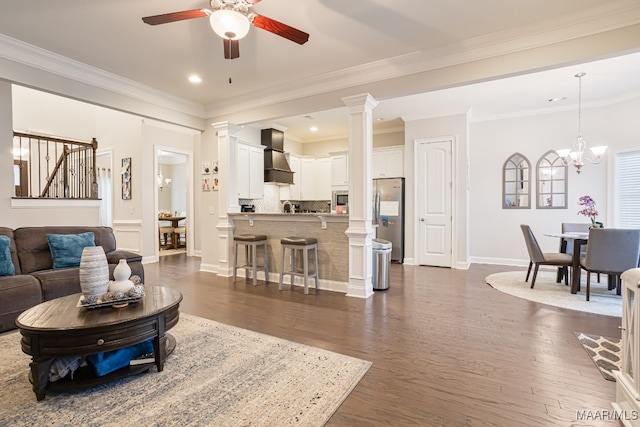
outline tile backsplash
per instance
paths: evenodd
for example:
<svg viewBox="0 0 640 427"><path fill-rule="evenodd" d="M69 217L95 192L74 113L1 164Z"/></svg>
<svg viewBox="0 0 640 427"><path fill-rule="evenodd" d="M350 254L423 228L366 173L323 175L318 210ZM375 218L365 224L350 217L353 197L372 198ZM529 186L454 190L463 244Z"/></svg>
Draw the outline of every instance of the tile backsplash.
<svg viewBox="0 0 640 427"><path fill-rule="evenodd" d="M280 192L279 185L271 183L265 183L264 188L264 198L252 200L248 199L240 199L239 201L241 205L248 205L253 204L257 213L283 213L283 205L280 199ZM291 203L300 204L300 210L304 212L330 212L330 200L310 201L300 201L290 200Z"/></svg>

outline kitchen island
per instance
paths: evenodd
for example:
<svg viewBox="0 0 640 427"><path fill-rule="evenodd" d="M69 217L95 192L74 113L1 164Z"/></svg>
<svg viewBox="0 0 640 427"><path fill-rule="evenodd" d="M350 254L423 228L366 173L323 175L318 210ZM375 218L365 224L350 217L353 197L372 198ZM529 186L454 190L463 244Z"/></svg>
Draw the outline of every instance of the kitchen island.
<svg viewBox="0 0 640 427"><path fill-rule="evenodd" d="M281 252L280 239L293 236L299 237L316 238L318 242L319 287L323 289L342 292L346 293L349 279L349 240L345 232L349 225L349 216L344 214L318 213L265 213L244 212L240 213L227 213L234 228L233 235L250 234L264 234L268 237L269 271L269 281L278 283L281 263ZM298 277L295 284L302 285L302 281ZM310 288L315 285L311 280ZM239 270L238 277L243 276ZM239 254L240 259L244 256ZM288 275L285 282L289 280Z"/></svg>

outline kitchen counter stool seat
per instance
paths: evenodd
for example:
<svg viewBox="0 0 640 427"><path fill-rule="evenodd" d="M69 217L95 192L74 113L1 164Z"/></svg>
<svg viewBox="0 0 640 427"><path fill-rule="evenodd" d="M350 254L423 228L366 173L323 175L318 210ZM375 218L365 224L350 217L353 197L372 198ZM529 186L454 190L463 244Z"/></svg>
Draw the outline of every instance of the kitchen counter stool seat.
<svg viewBox="0 0 640 427"><path fill-rule="evenodd" d="M244 235L238 235L234 236L234 255L233 266L234 270L233 275L233 282L236 282L238 268L244 268L245 272L245 278L248 279L249 270L251 270L253 275L253 285L257 286L257 271L262 270L265 274L265 282L268 282L268 260L267 239L267 235L259 235L248 234ZM239 245L243 245L245 249L245 265L238 265L238 253ZM259 247L263 247L264 253L264 262L262 266L256 264L258 256L257 252Z"/></svg>
<svg viewBox="0 0 640 427"><path fill-rule="evenodd" d="M279 290L283 289L284 275L290 275L291 283L293 286L295 277L299 276L303 277L304 283L304 293L308 295L308 280L312 278L315 280L315 288L318 289L318 248L317 239L313 238L295 237L287 237L281 239L281 264L279 286ZM296 251L302 251L302 273L298 271L296 263ZM309 252L314 250L314 270L312 274L309 273ZM285 271L285 255L288 248L290 251L290 260L289 269Z"/></svg>

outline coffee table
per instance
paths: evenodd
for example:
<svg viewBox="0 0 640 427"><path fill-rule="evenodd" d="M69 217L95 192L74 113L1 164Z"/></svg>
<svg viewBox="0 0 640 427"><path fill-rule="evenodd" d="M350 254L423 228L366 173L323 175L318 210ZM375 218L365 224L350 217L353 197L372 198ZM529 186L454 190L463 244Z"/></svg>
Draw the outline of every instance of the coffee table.
<svg viewBox="0 0 640 427"><path fill-rule="evenodd" d="M175 289L157 286L145 285L145 294L139 301L124 308L103 307L95 308L77 307L82 294L75 294L44 302L25 311L16 319L16 324L22 336L21 341L22 351L33 357L30 366L30 378L37 400L44 399L46 391L71 391L99 385L107 382L148 371L151 367L156 366L158 371L162 371L165 359L175 349L175 339L165 332L177 324L179 317L179 304L182 299L181 293ZM114 350L140 343L153 338L154 362L145 364L125 367L101 377L96 377L90 367L82 367L75 371L72 379L68 376L55 382L49 382L49 370L54 359L72 356L85 356Z"/></svg>

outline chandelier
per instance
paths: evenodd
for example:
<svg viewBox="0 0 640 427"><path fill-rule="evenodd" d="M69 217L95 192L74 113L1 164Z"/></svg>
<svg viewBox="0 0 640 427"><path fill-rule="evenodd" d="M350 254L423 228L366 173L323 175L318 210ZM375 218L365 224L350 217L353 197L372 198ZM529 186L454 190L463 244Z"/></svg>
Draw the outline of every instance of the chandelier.
<svg viewBox="0 0 640 427"><path fill-rule="evenodd" d="M607 148L606 146L595 146L590 149L594 157L592 159L585 151L587 147L587 143L582 136L581 129L581 103L582 79L587 73L582 72L575 75L579 80L578 103L578 134L576 140L574 141L571 149L564 149L556 150L556 152L563 162L565 166L572 164L575 166L577 172L579 175L585 160L593 164L597 164L600 163L600 158Z"/></svg>

